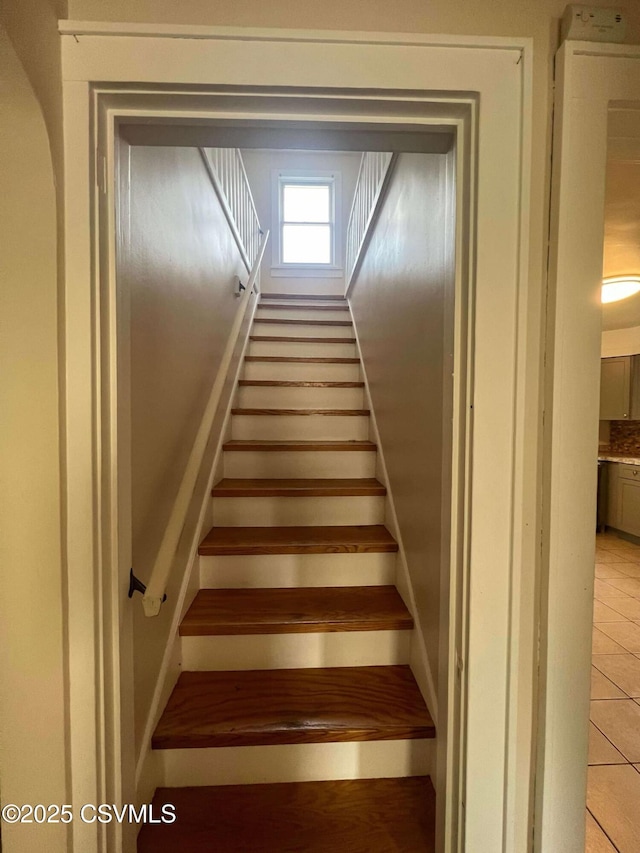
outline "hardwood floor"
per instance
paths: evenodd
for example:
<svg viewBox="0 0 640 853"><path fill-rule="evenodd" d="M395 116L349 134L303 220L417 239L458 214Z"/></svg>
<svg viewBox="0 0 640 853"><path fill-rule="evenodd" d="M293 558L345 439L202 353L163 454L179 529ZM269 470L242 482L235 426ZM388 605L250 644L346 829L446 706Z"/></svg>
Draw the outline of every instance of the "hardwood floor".
<svg viewBox="0 0 640 853"><path fill-rule="evenodd" d="M262 408L235 408L231 410L232 415L259 416L267 415L270 416L305 416L316 415L333 417L356 416L369 416L369 410L363 409L282 409L276 408L272 409Z"/></svg>
<svg viewBox="0 0 640 853"><path fill-rule="evenodd" d="M348 306L342 305L309 305L304 307L305 311L349 311ZM264 303L260 305L260 310L300 310L300 306L289 304L281 304L269 302L268 305Z"/></svg>
<svg viewBox="0 0 640 853"><path fill-rule="evenodd" d="M360 364L359 358L340 358L318 357L299 357L277 356L245 356L245 362L287 363L312 364Z"/></svg>
<svg viewBox="0 0 640 853"><path fill-rule="evenodd" d="M269 441L247 440L230 440L223 445L224 451L270 451L274 452L283 451L324 451L329 452L366 451L373 452L377 451L377 445L370 441L317 441L307 440L287 441L277 440Z"/></svg>
<svg viewBox="0 0 640 853"><path fill-rule="evenodd" d="M288 527L213 527L199 546L199 554L203 556L212 555L299 554L346 553L398 552L397 542L383 525L360 526L335 526L313 527L304 526Z"/></svg>
<svg viewBox="0 0 640 853"><path fill-rule="evenodd" d="M177 818L173 825L145 825L139 834L138 853L435 853L435 793L429 777L409 777L398 779L382 779L190 788L163 788L158 790L153 801L156 814L167 803L174 805Z"/></svg>
<svg viewBox="0 0 640 853"><path fill-rule="evenodd" d="M409 666L380 666L290 669L276 670L182 672L152 738L153 749L174 749L281 744L432 738L436 735L433 723Z"/></svg>
<svg viewBox="0 0 640 853"><path fill-rule="evenodd" d="M188 636L355 631L406 630L413 627L413 619L394 586L361 587L262 589L201 589L184 618L180 627L180 636Z"/></svg>
<svg viewBox="0 0 640 853"><path fill-rule="evenodd" d="M333 338L327 337L285 336L250 335L249 341L288 343L322 343L320 344L335 343L343 344L345 343L352 344L356 343L356 338Z"/></svg>

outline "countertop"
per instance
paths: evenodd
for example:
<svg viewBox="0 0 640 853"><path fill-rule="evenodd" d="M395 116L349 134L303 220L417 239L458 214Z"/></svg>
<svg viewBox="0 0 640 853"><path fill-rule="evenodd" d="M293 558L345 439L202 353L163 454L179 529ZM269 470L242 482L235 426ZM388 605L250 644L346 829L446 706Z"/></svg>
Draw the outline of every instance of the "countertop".
<svg viewBox="0 0 640 853"><path fill-rule="evenodd" d="M640 465L640 456L636 457L607 451L600 451L598 455L598 461L606 461L632 465Z"/></svg>

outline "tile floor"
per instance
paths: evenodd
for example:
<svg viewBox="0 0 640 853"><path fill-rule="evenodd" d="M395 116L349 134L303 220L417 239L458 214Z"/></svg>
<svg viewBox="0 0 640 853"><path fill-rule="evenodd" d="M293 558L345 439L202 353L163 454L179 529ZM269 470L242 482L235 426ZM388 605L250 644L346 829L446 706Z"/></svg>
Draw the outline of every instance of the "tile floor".
<svg viewBox="0 0 640 853"><path fill-rule="evenodd" d="M618 538L612 533L597 535L595 580L589 756L585 853L640 853L640 546Z"/></svg>

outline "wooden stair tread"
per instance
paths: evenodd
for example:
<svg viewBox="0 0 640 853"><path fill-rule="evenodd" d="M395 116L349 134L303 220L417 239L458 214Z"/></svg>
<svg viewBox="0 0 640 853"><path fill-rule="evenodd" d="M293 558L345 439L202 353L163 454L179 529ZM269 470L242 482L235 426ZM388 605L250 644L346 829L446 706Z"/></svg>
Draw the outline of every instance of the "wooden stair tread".
<svg viewBox="0 0 640 853"><path fill-rule="evenodd" d="M322 381L290 380L239 380L238 385L244 387L307 387L330 388L364 388L364 382L359 381L355 382L341 381Z"/></svg>
<svg viewBox="0 0 640 853"><path fill-rule="evenodd" d="M289 336L276 336L250 335L250 340L256 342L274 342L297 343L312 343L347 344L356 344L356 338L341 338L321 337Z"/></svg>
<svg viewBox="0 0 640 853"><path fill-rule="evenodd" d="M260 303L258 307L262 309L271 310L300 310L311 311L315 310L320 311L347 311L349 310L347 305L312 305L300 306L288 304L280 304L275 302L266 304Z"/></svg>
<svg viewBox="0 0 640 853"><path fill-rule="evenodd" d="M341 302L346 302L345 296L339 295L329 295L307 294L279 293L267 293L261 292L261 301L274 299L309 300L325 301L327 300Z"/></svg>
<svg viewBox="0 0 640 853"><path fill-rule="evenodd" d="M223 450L228 452L243 451L316 451L320 452L333 451L345 452L350 451L364 451L368 452L377 450L377 445L369 441L314 441L310 440L280 441L238 440L230 440L223 445Z"/></svg>
<svg viewBox="0 0 640 853"><path fill-rule="evenodd" d="M384 525L349 526L212 527L199 546L199 554L203 556L228 555L348 553L385 553L398 551L398 544Z"/></svg>
<svg viewBox="0 0 640 853"><path fill-rule="evenodd" d="M342 853L435 853L435 792L429 777L406 777L402 778L222 786L216 787L159 788L152 799L154 815L158 815L165 804L174 804L178 818L174 824L144 824L138 837L138 853L210 853L215 850L231 853L321 853L334 849Z"/></svg>
<svg viewBox="0 0 640 853"><path fill-rule="evenodd" d="M434 725L409 666L387 666L316 668L242 671L237 672L215 671L182 672L154 733L151 746L156 749L190 748L407 739L436 737Z"/></svg>
<svg viewBox="0 0 640 853"><path fill-rule="evenodd" d="M283 497L382 496L386 495L386 487L374 478L223 478L212 489L212 497Z"/></svg>
<svg viewBox="0 0 640 853"><path fill-rule="evenodd" d="M336 416L369 416L369 410L365 409L323 409L299 408L287 409L277 408L273 409L269 408L234 408L230 411L232 415L249 416L309 416L313 415Z"/></svg>
<svg viewBox="0 0 640 853"><path fill-rule="evenodd" d="M406 630L413 627L413 620L395 586L370 586L366 587L329 587L270 589L200 589L180 626L180 636L195 636L356 631Z"/></svg>
<svg viewBox="0 0 640 853"><path fill-rule="evenodd" d="M255 318L253 323L260 324L298 325L307 326L333 326L342 327L353 326L350 320L334 320L304 319L259 318Z"/></svg>
<svg viewBox="0 0 640 853"><path fill-rule="evenodd" d="M245 356L245 361L250 362L292 363L312 364L359 364L361 359L354 357L337 358L325 357L297 357L275 356Z"/></svg>

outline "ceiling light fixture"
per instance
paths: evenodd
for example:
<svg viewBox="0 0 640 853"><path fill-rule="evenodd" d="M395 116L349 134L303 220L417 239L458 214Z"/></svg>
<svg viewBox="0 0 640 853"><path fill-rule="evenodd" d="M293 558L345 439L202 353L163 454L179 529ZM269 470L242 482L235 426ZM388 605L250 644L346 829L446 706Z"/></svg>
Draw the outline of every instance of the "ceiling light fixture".
<svg viewBox="0 0 640 853"><path fill-rule="evenodd" d="M603 280L601 295L601 303L610 303L622 300L640 292L640 276L636 275L630 276L620 276L607 278Z"/></svg>

